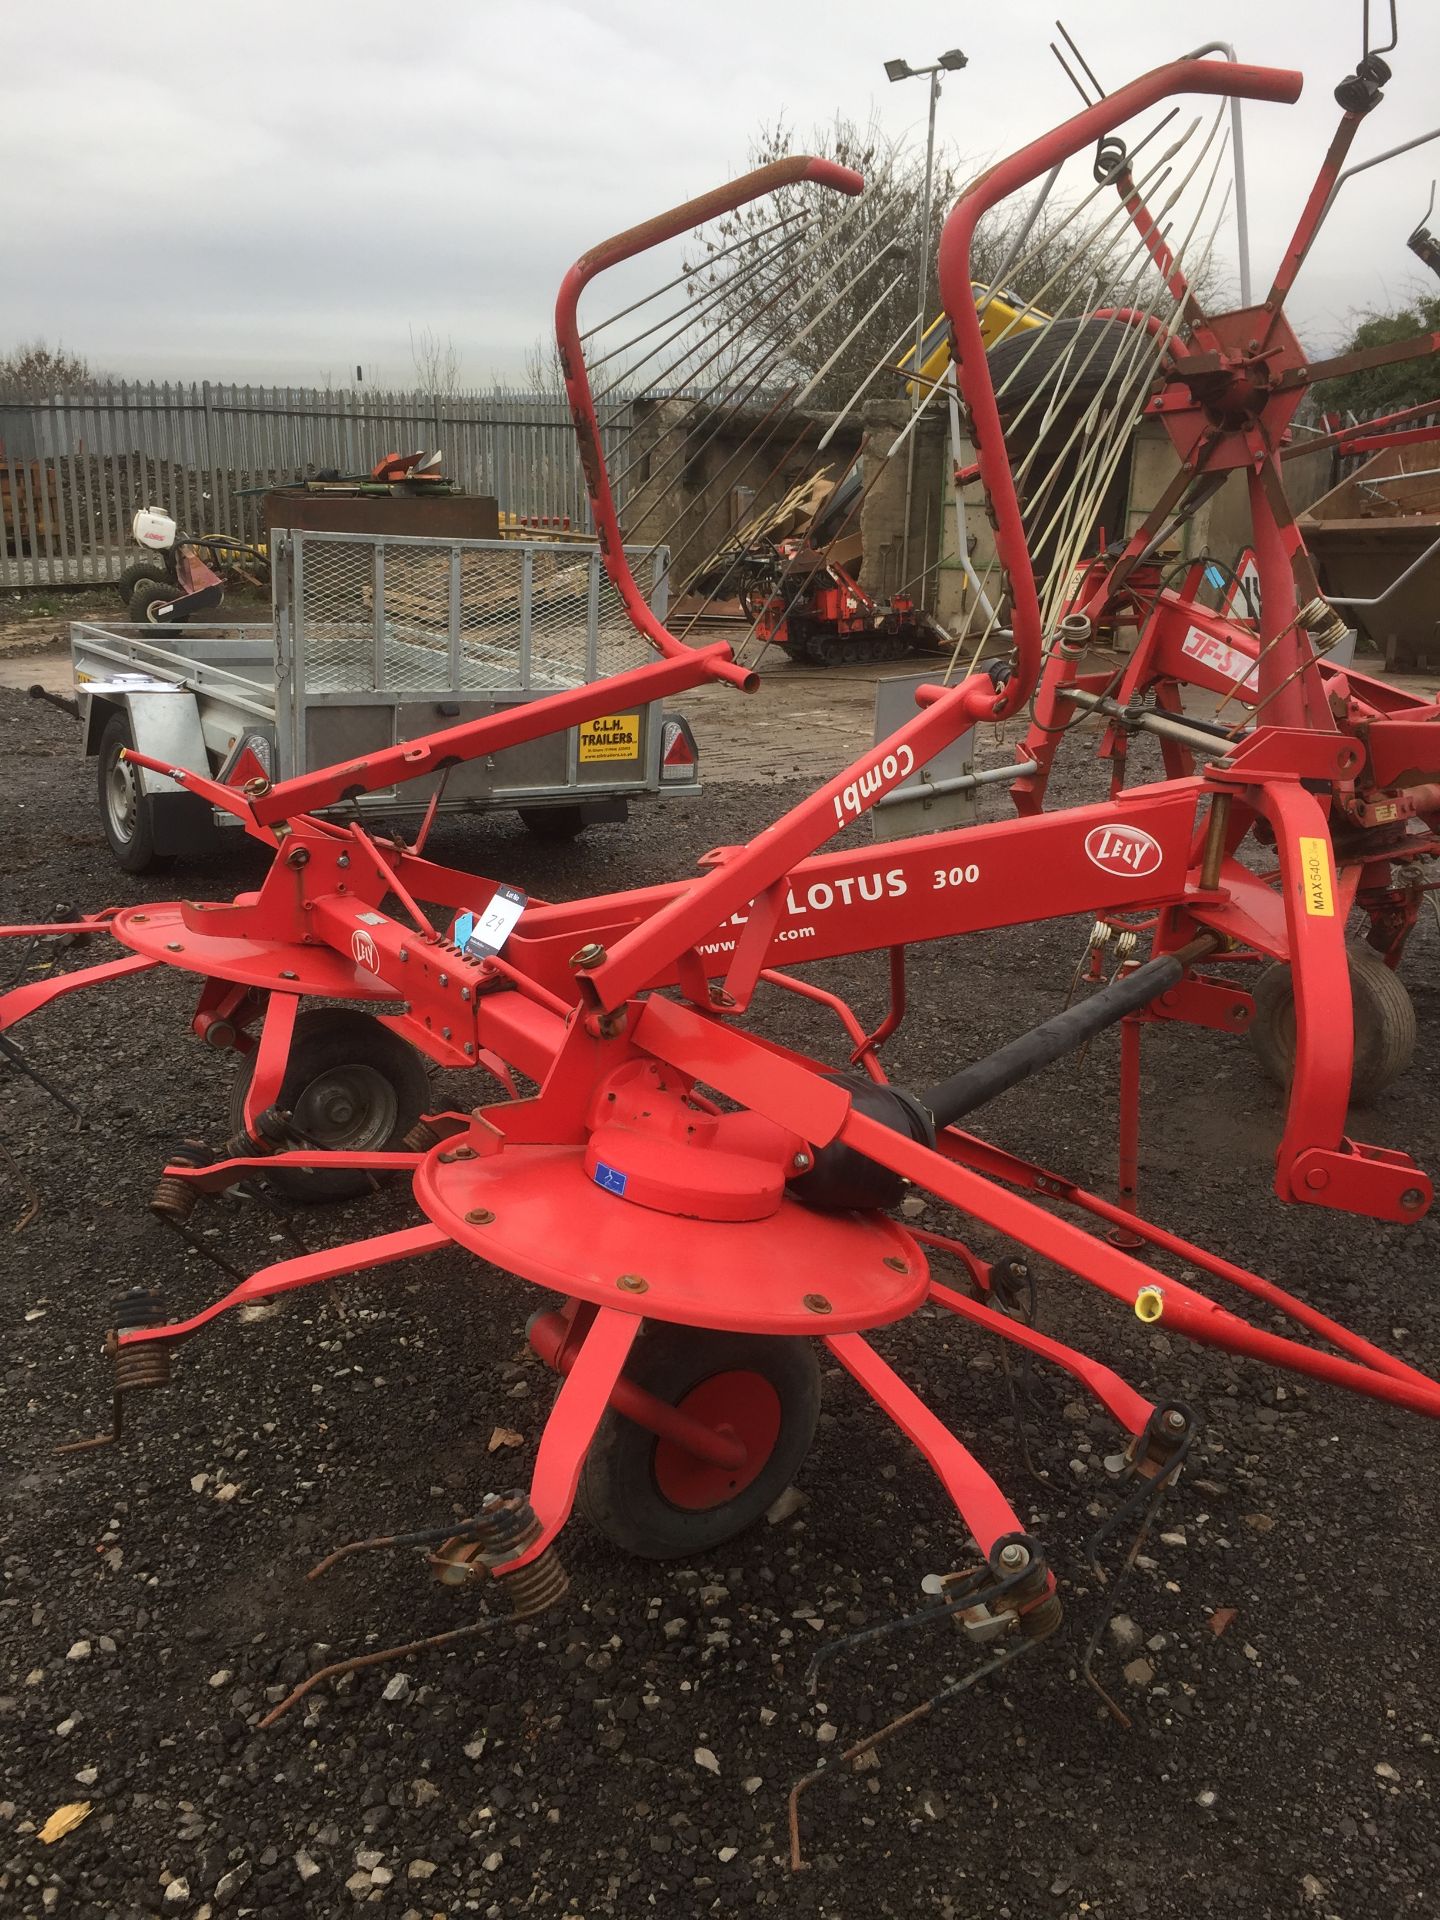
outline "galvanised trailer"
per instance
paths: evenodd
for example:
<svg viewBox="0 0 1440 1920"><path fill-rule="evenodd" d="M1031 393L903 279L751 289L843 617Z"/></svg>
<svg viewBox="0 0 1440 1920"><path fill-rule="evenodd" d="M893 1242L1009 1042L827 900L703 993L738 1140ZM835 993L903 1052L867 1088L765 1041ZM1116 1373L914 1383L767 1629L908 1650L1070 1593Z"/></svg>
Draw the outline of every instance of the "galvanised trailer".
<svg viewBox="0 0 1440 1920"><path fill-rule="evenodd" d="M204 853L234 821L168 777L124 756L127 749L233 785L252 779L283 780L623 672L644 660L650 649L626 616L595 548L563 543L289 531L274 538L272 619L244 624L149 626L74 623L70 649L86 752L98 759L98 800L107 839L121 867L136 873L171 855ZM419 779L345 797L343 812L385 818L512 808L539 835L568 839L594 821L625 819L631 797L696 788L699 764L689 726L657 701L625 708ZM664 618L668 552L636 547L628 555L652 611Z"/></svg>

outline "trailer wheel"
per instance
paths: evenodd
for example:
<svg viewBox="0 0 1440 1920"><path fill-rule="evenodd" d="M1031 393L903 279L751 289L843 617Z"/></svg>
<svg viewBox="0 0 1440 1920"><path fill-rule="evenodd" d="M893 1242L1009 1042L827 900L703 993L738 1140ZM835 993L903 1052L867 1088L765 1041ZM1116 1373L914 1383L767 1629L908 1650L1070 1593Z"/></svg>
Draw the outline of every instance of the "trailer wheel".
<svg viewBox="0 0 1440 1920"><path fill-rule="evenodd" d="M141 561L126 567L116 581L116 590L121 603L128 611L131 598L141 581L157 581L168 587L171 583L162 564L155 561Z"/></svg>
<svg viewBox="0 0 1440 1920"><path fill-rule="evenodd" d="M1410 1065L1417 1039L1415 1007L1405 984L1373 951L1352 943L1347 948L1354 1019L1354 1056L1351 1104L1368 1105ZM1295 1013L1290 966L1277 962L1263 973L1254 992L1255 1012L1250 1034L1262 1068L1277 1085L1288 1088L1293 1072L1295 1045Z"/></svg>
<svg viewBox="0 0 1440 1920"><path fill-rule="evenodd" d="M412 1047L370 1015L351 1008L315 1008L299 1013L277 1106L290 1113L297 1130L330 1150L397 1151L430 1102L429 1076L422 1058ZM272 1186L293 1200L316 1203L354 1198L369 1190L365 1170L314 1171L278 1168L265 1176ZM244 1103L255 1065L253 1054L242 1061L232 1084L229 1117L232 1131L238 1133L244 1126Z"/></svg>
<svg viewBox="0 0 1440 1920"><path fill-rule="evenodd" d="M754 1525L792 1480L812 1444L820 1407L819 1367L811 1343L801 1338L718 1332L653 1321L641 1331L626 1367L626 1377L707 1424L733 1432L747 1448L747 1460L737 1469L723 1469L701 1460L675 1441L655 1435L613 1410L605 1413L582 1470L577 1500L590 1524L625 1552L649 1560L702 1554Z"/></svg>
<svg viewBox="0 0 1440 1920"><path fill-rule="evenodd" d="M133 737L127 716L118 710L109 717L101 736L98 755L98 799L102 824L114 858L124 871L140 874L168 864L168 857L156 853L152 802L142 789L138 771L121 757L123 750L134 746Z"/></svg>
<svg viewBox="0 0 1440 1920"><path fill-rule="evenodd" d="M520 820L527 830L540 839L552 842L566 842L574 840L584 829L586 822L583 810L577 803L568 805L525 807L517 809Z"/></svg>
<svg viewBox="0 0 1440 1920"><path fill-rule="evenodd" d="M157 579L152 575L146 575L135 587L128 601L128 613L131 623L143 625L180 624L159 619L158 609L181 597L181 590L170 581Z"/></svg>

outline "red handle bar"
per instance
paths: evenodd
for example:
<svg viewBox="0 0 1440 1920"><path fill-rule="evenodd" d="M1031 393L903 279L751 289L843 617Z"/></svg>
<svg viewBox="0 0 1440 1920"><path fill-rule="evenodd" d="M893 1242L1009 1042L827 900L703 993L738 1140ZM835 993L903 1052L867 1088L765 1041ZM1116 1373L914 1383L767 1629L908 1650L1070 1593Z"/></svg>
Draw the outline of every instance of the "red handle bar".
<svg viewBox="0 0 1440 1920"><path fill-rule="evenodd" d="M630 572L613 500L578 329L577 310L580 294L591 279L622 261L782 187L807 180L853 197L863 190L863 179L857 172L823 159L795 155L752 171L734 181L650 219L586 251L566 275L557 298L555 326L563 373L603 563L635 627L664 655L690 652L652 613ZM709 675L753 692L759 676L722 657L714 659Z"/></svg>

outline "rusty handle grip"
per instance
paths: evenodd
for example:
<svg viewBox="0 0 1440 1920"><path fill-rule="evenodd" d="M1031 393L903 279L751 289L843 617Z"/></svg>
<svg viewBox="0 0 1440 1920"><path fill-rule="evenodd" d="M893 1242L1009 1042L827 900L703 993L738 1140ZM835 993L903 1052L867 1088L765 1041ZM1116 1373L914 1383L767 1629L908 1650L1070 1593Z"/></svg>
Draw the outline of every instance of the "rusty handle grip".
<svg viewBox="0 0 1440 1920"><path fill-rule="evenodd" d="M603 563L633 625L661 654L672 656L690 651L653 614L634 579L626 557L605 461L577 320L578 299L589 281L608 268L778 189L806 181L852 196L864 190L861 175L830 160L794 155L772 163L654 217L587 250L567 273L557 297L555 327L563 374ZM709 675L753 692L759 675L740 667L716 647Z"/></svg>
<svg viewBox="0 0 1440 1920"><path fill-rule="evenodd" d="M942 299L952 330L959 383L970 415L979 466L994 518L996 551L1010 583L1017 672L997 697L993 716L1000 720L1015 712L1031 694L1039 674L1042 639L1038 596L972 287L971 246L978 219L1002 199L1025 186L1140 112L1173 94L1194 92L1291 104L1300 96L1304 78L1298 72L1191 58L1152 70L994 165L963 194L946 218L939 243L938 274Z"/></svg>

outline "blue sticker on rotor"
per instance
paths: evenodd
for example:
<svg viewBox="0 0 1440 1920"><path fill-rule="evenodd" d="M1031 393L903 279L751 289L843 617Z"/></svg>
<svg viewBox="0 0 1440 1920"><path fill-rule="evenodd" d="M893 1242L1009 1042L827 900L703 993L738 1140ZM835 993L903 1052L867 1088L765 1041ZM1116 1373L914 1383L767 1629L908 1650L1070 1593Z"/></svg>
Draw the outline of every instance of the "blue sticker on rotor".
<svg viewBox="0 0 1440 1920"><path fill-rule="evenodd" d="M595 1184L617 1195L624 1195L628 1182L628 1175L623 1171L597 1161L593 1176Z"/></svg>

